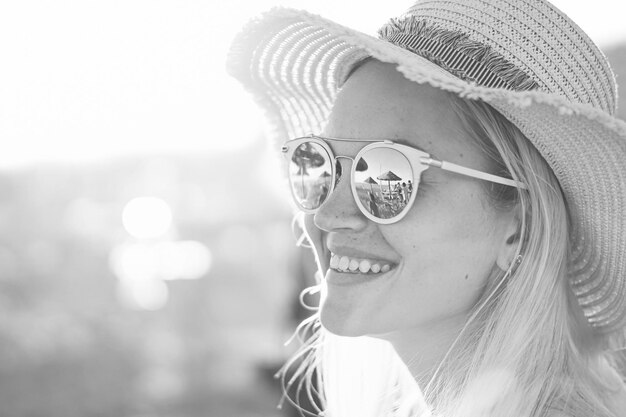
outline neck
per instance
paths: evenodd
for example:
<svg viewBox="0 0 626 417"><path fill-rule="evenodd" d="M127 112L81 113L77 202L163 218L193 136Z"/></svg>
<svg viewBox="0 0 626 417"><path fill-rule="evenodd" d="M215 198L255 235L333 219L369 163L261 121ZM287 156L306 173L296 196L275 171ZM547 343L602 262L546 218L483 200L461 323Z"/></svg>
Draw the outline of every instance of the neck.
<svg viewBox="0 0 626 417"><path fill-rule="evenodd" d="M429 326L398 330L378 337L390 342L398 355L414 377L421 388L425 388L431 379L461 330L466 320L465 315L453 317Z"/></svg>

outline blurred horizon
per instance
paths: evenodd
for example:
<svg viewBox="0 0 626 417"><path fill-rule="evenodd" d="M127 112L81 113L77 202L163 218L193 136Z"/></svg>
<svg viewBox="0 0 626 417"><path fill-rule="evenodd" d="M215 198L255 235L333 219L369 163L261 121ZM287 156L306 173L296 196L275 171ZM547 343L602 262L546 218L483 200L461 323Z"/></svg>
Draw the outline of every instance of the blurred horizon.
<svg viewBox="0 0 626 417"><path fill-rule="evenodd" d="M0 174L0 329L0 399L3 417L178 416L190 417L239 415L290 416L293 408L276 409L281 393L272 376L295 346L283 347L296 325L298 287L314 284L302 270L304 251L295 247L290 225L291 213L258 172L263 166L258 145L233 160L207 159L201 156L128 158L92 166L51 166Z"/></svg>

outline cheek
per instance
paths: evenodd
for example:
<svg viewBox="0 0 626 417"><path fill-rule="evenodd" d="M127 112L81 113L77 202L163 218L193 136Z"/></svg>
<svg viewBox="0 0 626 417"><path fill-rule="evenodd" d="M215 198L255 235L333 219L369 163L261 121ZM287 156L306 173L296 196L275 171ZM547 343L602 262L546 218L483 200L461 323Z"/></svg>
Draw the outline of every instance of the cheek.
<svg viewBox="0 0 626 417"><path fill-rule="evenodd" d="M407 274L422 275L425 284L430 280L435 280L452 291L461 287L470 289L482 286L489 275L496 261L497 253L497 242L493 217L486 208L476 192L452 192L440 198L429 199L422 204L416 205L406 219L406 224L389 231L388 238L392 246L400 253L407 268Z"/></svg>

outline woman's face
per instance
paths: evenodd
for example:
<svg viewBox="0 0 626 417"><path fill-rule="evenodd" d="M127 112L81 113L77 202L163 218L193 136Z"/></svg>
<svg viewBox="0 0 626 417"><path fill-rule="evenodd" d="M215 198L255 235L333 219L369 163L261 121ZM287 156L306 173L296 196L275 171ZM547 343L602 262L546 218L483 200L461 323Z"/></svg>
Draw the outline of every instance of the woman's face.
<svg viewBox="0 0 626 417"><path fill-rule="evenodd" d="M338 158L344 173L332 194L315 215L306 215L305 225L315 249L320 269L325 276L327 291L321 307L321 323L333 333L348 336L369 335L388 338L419 333L435 326L463 323L470 309L476 302L496 265L506 265L513 252L506 240L516 231L514 216L492 208L479 180L430 167L423 173L414 205L402 221L389 225L379 225L367 219L359 210L352 196L349 183L350 159ZM488 162L467 136L444 93L434 88L407 81L392 65L370 60L356 71L342 88L323 135L333 137L369 139L374 138L403 139L407 145L420 148L437 158L488 172ZM330 267L331 254L392 266L388 272L362 274L344 273ZM354 157L365 144L356 142L331 142L334 154Z"/></svg>

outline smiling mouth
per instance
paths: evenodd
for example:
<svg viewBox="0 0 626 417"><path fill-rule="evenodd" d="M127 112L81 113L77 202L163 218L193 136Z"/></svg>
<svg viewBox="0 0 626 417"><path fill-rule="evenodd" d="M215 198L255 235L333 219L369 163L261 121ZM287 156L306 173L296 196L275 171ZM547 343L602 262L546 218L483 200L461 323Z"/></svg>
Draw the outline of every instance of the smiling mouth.
<svg viewBox="0 0 626 417"><path fill-rule="evenodd" d="M387 261L370 259L353 258L348 256L331 253L329 269L339 272L344 273L363 274L374 275L387 272L394 268L393 264Z"/></svg>

